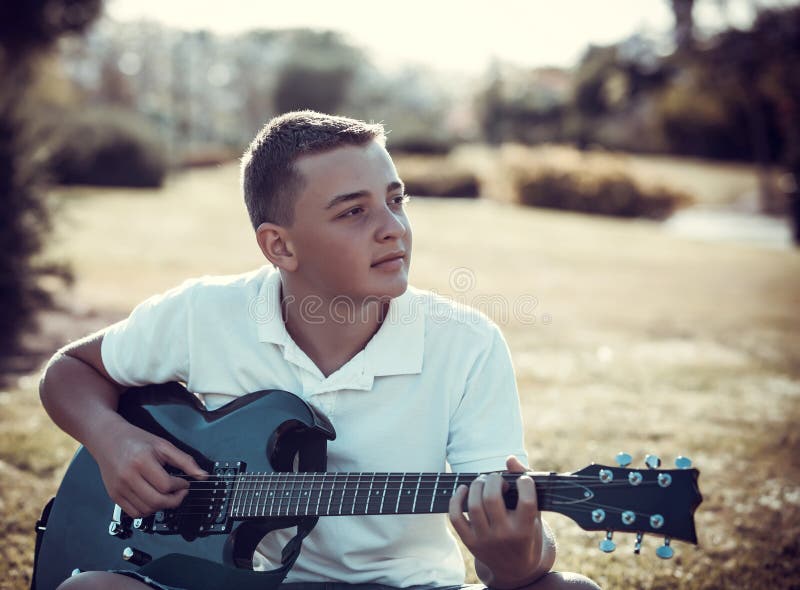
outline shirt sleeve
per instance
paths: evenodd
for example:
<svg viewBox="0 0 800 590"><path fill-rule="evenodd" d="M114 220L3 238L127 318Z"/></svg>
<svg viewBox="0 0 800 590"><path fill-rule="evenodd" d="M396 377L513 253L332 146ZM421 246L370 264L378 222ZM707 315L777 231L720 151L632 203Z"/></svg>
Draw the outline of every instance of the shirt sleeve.
<svg viewBox="0 0 800 590"><path fill-rule="evenodd" d="M128 318L110 326L104 333L101 348L102 361L109 375L120 384L126 386L136 386L173 381L188 381L189 369L189 321L193 280L186 282L160 295L154 295L136 306Z"/></svg>
<svg viewBox="0 0 800 590"><path fill-rule="evenodd" d="M492 333L488 347L479 356L469 372L462 397L451 418L447 449L447 458L453 472L481 472L505 470L505 461L508 455L515 455L523 464L528 465L519 399L514 370L508 346L498 326L492 323Z"/></svg>

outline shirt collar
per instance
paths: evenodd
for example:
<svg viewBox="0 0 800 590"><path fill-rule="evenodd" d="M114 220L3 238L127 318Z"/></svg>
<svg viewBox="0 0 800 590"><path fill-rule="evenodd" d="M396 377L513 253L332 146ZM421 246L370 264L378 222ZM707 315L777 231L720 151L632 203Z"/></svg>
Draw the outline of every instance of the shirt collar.
<svg viewBox="0 0 800 590"><path fill-rule="evenodd" d="M344 366L328 377L333 379L352 363L362 364L358 372L362 376L357 384L359 389L371 389L373 377L381 376L420 373L423 365L425 318L423 302L416 289L409 287L403 294L391 300L388 313L379 329L363 349ZM280 297L281 279L279 271L274 270L265 277L255 303L251 303L251 313L257 321L258 338L260 342L277 344L283 347L284 357L298 365L298 356L307 358L292 340L285 328L280 307Z"/></svg>

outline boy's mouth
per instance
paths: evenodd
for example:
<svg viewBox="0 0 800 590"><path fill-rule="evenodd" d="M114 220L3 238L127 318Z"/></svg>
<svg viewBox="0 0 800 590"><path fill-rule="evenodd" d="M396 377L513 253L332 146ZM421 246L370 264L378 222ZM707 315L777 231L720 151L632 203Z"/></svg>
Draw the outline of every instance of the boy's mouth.
<svg viewBox="0 0 800 590"><path fill-rule="evenodd" d="M384 256L373 262L371 266L373 267L387 263L396 260L401 260L405 258L405 251L397 251L388 254Z"/></svg>

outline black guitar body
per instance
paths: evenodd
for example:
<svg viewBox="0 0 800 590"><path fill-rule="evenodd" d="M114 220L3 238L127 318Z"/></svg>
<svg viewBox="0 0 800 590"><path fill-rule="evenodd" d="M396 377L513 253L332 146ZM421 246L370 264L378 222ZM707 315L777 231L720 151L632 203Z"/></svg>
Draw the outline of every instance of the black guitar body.
<svg viewBox="0 0 800 590"><path fill-rule="evenodd" d="M247 585L246 579L268 575L262 572L252 572L252 554L260 539L270 531L297 525L301 519L289 517L242 521L231 519L208 520L205 514L197 518L160 513L139 523L122 514L107 494L97 464L85 448L81 447L70 464L52 507L43 536L35 570L34 590L53 590L75 571L125 569L151 573L154 563L165 563L179 555L180 559L167 568L171 573L163 583L182 585L202 574L207 582L214 580ZM325 442L336 437L333 428L324 416L298 397L285 391L271 390L248 394L214 411L206 411L198 399L176 382L131 389L121 397L119 412L130 422L168 440L192 456L208 472L217 476L239 470L248 472L325 471ZM187 578L181 578L178 569L189 570ZM213 571L202 573L207 564L213 566ZM215 506L215 511L223 512L224 506ZM171 534L165 534L165 527L172 527ZM221 448L227 456L218 456Z"/></svg>

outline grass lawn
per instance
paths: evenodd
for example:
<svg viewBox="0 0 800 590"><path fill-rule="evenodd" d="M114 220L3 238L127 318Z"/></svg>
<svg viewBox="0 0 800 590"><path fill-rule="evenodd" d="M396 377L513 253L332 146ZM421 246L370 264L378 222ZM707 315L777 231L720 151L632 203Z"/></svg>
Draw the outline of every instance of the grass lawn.
<svg viewBox="0 0 800 590"><path fill-rule="evenodd" d="M560 543L558 569L587 573L606 588L800 588L800 329L800 252L767 250L744 244L694 242L666 234L653 222L617 220L523 208L493 200L460 201L417 198L408 206L415 233L411 282L482 309L500 324L513 355L526 425L527 446L534 469L573 471L593 461L609 463L620 449L630 452L640 466L646 453L659 454L668 466L676 455L687 454L701 471L700 484L705 499L696 515L700 547L675 542L676 558L663 562L654 555L658 540L645 538L641 556L632 555L633 537L617 535L617 551L607 556L597 549L601 534L584 532L562 515L548 515ZM237 190L235 165L177 175L159 192L75 189L53 194L62 205L50 246L51 255L72 261L78 284L63 300L74 312L67 317L45 316L45 328L73 337L121 317L140 300L194 275L242 272L262 263ZM45 500L53 494L76 444L52 425L38 404L36 373L16 379L0 398L0 589L26 589L32 560L33 525Z"/></svg>

